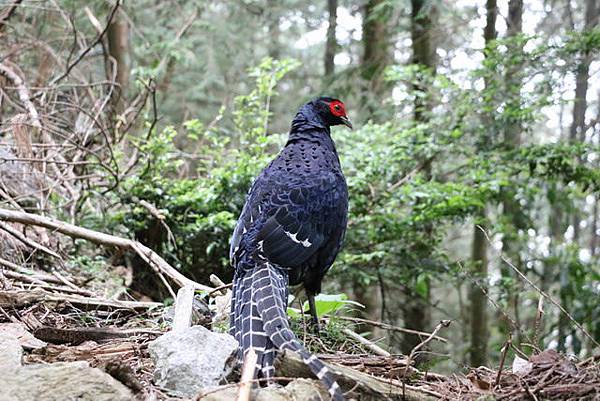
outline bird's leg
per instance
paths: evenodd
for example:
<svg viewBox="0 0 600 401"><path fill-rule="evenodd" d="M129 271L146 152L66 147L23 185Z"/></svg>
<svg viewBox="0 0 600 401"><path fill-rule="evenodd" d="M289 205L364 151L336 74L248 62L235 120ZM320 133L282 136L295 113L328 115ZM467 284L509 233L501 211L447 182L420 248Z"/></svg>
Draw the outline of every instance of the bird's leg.
<svg viewBox="0 0 600 401"><path fill-rule="evenodd" d="M311 321L313 329L318 336L320 330L319 321L317 314L315 302L315 295L311 293L307 293L308 300L309 304L309 311L311 315Z"/></svg>

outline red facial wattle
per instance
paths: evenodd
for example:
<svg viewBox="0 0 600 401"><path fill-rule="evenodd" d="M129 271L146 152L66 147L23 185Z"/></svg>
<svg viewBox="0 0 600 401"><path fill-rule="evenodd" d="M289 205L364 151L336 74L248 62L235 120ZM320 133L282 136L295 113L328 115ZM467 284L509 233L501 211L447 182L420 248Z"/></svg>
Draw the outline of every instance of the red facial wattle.
<svg viewBox="0 0 600 401"><path fill-rule="evenodd" d="M335 100L330 103L329 106L331 114L337 117L341 117L346 116L345 106L342 102Z"/></svg>

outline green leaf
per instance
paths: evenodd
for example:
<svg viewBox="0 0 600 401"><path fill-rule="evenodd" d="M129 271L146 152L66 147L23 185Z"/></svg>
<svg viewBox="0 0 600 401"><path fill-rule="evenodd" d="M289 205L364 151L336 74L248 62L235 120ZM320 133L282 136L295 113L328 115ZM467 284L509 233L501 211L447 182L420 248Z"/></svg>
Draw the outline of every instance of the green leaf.
<svg viewBox="0 0 600 401"><path fill-rule="evenodd" d="M415 292L421 296L421 297L426 298L427 296L429 284L428 283L429 276L426 274L419 274L421 275L417 276L415 287Z"/></svg>
<svg viewBox="0 0 600 401"><path fill-rule="evenodd" d="M339 294L320 294L315 297L315 303L317 315L320 316L333 313L343 309L353 306L364 308L363 305L355 301L349 300L347 295L343 293ZM303 306L303 310L308 313L309 310L309 306L308 302L304 302Z"/></svg>
<svg viewBox="0 0 600 401"><path fill-rule="evenodd" d="M287 307L287 315L292 318L300 318L302 314L300 310L296 308Z"/></svg>

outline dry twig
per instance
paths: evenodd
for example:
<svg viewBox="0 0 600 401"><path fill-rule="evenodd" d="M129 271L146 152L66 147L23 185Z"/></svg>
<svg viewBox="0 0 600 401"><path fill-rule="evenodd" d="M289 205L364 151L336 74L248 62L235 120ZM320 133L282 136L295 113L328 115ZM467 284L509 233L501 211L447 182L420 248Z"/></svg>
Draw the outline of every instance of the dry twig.
<svg viewBox="0 0 600 401"><path fill-rule="evenodd" d="M380 327L386 330L395 331L412 334L419 336L426 337L431 335L431 333L414 330L395 326L384 323L366 319L346 316L336 316L336 319L358 323L364 323L373 326ZM436 335L432 337L434 339L443 343L447 343L449 341L442 337Z"/></svg>
<svg viewBox="0 0 600 401"><path fill-rule="evenodd" d="M542 290L536 285L524 274L500 251L497 251L500 257L516 274L541 295L552 303L587 337L596 347L600 348L600 343L591 335L588 332L579 322L574 319L571 315L559 302ZM484 228L478 225L477 227L483 232L488 242L491 244L491 240L488 234ZM495 249L492 245L491 249Z"/></svg>
<svg viewBox="0 0 600 401"><path fill-rule="evenodd" d="M137 253L154 268L165 274L181 287L186 286L191 286L198 289L210 292L212 288L198 283L184 276L153 251L139 242L92 230L50 218L28 213L14 211L6 209L0 209L0 220L15 222L27 225L34 225L48 228L69 236L85 239L92 242L135 251Z"/></svg>
<svg viewBox="0 0 600 401"><path fill-rule="evenodd" d="M247 353L244 361L240 383L239 393L238 394L237 401L249 401L251 392L252 381L256 367L257 361L257 355L252 346Z"/></svg>
<svg viewBox="0 0 600 401"><path fill-rule="evenodd" d="M383 349L376 344L372 342L355 332L345 327L342 332L366 347L378 355L385 356L392 356L389 352Z"/></svg>

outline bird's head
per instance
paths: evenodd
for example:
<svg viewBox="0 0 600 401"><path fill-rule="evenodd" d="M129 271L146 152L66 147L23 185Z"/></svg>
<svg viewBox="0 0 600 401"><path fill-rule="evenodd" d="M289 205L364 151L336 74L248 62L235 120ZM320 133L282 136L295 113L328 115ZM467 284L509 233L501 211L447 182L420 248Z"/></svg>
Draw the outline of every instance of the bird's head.
<svg viewBox="0 0 600 401"><path fill-rule="evenodd" d="M327 97L319 97L304 105L302 109L308 108L314 114L318 115L319 119L328 126L340 125L344 125L351 129L353 128L352 124L346 114L346 111L344 103L338 99Z"/></svg>

